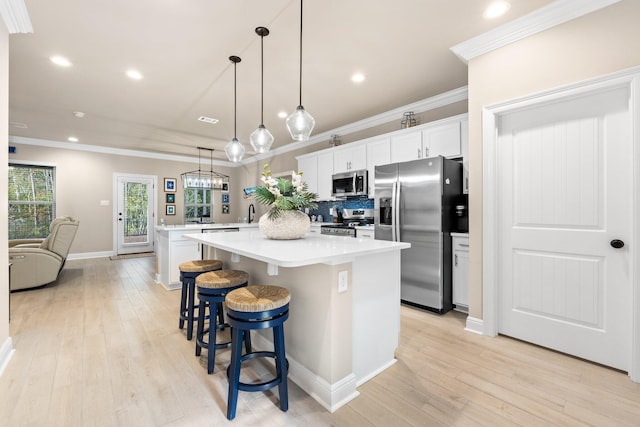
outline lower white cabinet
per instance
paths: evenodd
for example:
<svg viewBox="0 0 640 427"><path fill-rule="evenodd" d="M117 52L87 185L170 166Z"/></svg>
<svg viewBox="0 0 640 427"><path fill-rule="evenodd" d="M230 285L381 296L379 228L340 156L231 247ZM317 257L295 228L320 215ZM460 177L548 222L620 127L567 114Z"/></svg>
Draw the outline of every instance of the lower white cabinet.
<svg viewBox="0 0 640 427"><path fill-rule="evenodd" d="M464 235L454 235L452 238L452 254L453 258L452 263L453 275L453 303L458 311L468 312L468 294L469 262L469 251L468 236Z"/></svg>
<svg viewBox="0 0 640 427"><path fill-rule="evenodd" d="M162 284L166 289L171 290L181 288L179 265L183 262L200 259L202 258L201 248L199 243L194 240L183 237L186 232L199 233L201 229L195 229L192 231L187 231L183 229L169 231L163 230L156 233L158 241L156 257L157 263L157 272L156 281Z"/></svg>
<svg viewBox="0 0 640 427"><path fill-rule="evenodd" d="M358 238L375 239L375 230L372 228L370 228L356 227L356 237Z"/></svg>

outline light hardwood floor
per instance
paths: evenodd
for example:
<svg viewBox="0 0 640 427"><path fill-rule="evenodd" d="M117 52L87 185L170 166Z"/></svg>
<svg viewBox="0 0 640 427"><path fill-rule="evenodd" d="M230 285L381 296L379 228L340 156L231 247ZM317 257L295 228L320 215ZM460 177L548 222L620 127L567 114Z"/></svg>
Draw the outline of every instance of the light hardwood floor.
<svg viewBox="0 0 640 427"><path fill-rule="evenodd" d="M339 426L410 426L595 425L599 426L640 425L640 384L631 383L626 374L504 337L487 338L464 331L464 316L456 311L440 316L403 306L401 339L396 364L359 388L360 396L331 415L290 381L289 412L279 411L276 393L240 393L237 417L232 423L225 420L227 383L223 370L228 360L228 351L221 351L214 375L206 375L206 350L199 359L194 356L194 346L177 327L178 291L168 292L152 281L155 258L138 258L113 261L106 259L69 261L58 281L44 288L15 293L11 297L11 334L16 352L0 379L0 424L10 426ZM255 366L252 373L258 375L262 367Z"/></svg>

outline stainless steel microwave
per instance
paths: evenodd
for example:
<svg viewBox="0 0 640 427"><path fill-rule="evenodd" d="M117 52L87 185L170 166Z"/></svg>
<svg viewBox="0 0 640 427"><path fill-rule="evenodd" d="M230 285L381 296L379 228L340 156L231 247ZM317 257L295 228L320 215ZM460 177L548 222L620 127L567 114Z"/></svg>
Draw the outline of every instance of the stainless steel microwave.
<svg viewBox="0 0 640 427"><path fill-rule="evenodd" d="M368 187L367 170L359 170L355 171L351 171L332 175L332 196L336 197L351 196L356 196L367 195L368 191Z"/></svg>

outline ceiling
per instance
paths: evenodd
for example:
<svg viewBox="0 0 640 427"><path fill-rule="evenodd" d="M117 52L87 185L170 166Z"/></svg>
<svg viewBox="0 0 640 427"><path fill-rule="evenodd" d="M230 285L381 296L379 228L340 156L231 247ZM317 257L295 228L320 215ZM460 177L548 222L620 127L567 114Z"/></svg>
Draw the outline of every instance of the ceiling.
<svg viewBox="0 0 640 427"><path fill-rule="evenodd" d="M10 35L9 134L15 136L77 144L130 149L175 155L197 156L197 147L214 148L213 159L226 160L223 147L234 135L233 66L228 57L236 54L243 59L237 66L237 136L247 149L246 159L253 154L248 137L260 123L260 39L253 29L265 25L272 33L264 39L264 123L276 139L273 148L292 143L283 119L276 117L279 111L292 112L298 104L300 0L25 0L34 33ZM490 0L308 0L304 2L302 104L316 120L314 135L466 85L468 68L448 48L548 4L552 0L511 0L511 9L502 17L490 22L481 17ZM53 55L64 55L74 65L66 68L55 66L48 58ZM124 75L130 67L139 70L145 78L135 81ZM349 79L354 72L362 72L367 80L356 85ZM196 120L203 115L220 120L216 125ZM79 143L66 142L71 135L79 138ZM78 111L85 113L83 119L73 116Z"/></svg>

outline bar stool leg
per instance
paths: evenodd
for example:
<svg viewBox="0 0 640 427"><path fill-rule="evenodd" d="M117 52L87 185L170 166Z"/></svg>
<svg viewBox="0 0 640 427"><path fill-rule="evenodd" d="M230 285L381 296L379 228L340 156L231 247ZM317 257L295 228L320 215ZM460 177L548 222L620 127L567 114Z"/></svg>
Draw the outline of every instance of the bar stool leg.
<svg viewBox="0 0 640 427"><path fill-rule="evenodd" d="M181 294L180 308L179 317L179 329L183 329L184 325L184 321L183 316L186 310L187 302L187 285L183 284L182 283Z"/></svg>
<svg viewBox="0 0 640 427"><path fill-rule="evenodd" d="M206 310L208 308L208 304L205 300L200 300L198 308L198 316L196 334L196 340L195 355L200 356L202 348L197 338L203 335Z"/></svg>
<svg viewBox="0 0 640 427"><path fill-rule="evenodd" d="M218 318L218 303L211 302L208 304L209 308L209 318L210 318L208 334L208 342L207 365L207 370L208 374L212 374L214 370L215 357L216 349L216 338L218 326L216 323L216 319Z"/></svg>
<svg viewBox="0 0 640 427"><path fill-rule="evenodd" d="M238 385L240 376L241 362L242 339L241 335L246 333L237 328L232 328L232 349L230 365L229 380L228 402L227 411L227 418L231 420L235 418L237 405L238 393L239 389Z"/></svg>
<svg viewBox="0 0 640 427"><path fill-rule="evenodd" d="M191 341L193 334L194 312L195 294L195 281L188 283L188 313L187 318L188 316L187 325L187 339Z"/></svg>
<svg viewBox="0 0 640 427"><path fill-rule="evenodd" d="M276 356L276 376L282 379L278 387L279 392L280 406L281 410L285 413L288 409L288 397L287 370L285 352L284 329L282 323L281 325L275 326L273 330L274 342L274 349Z"/></svg>

